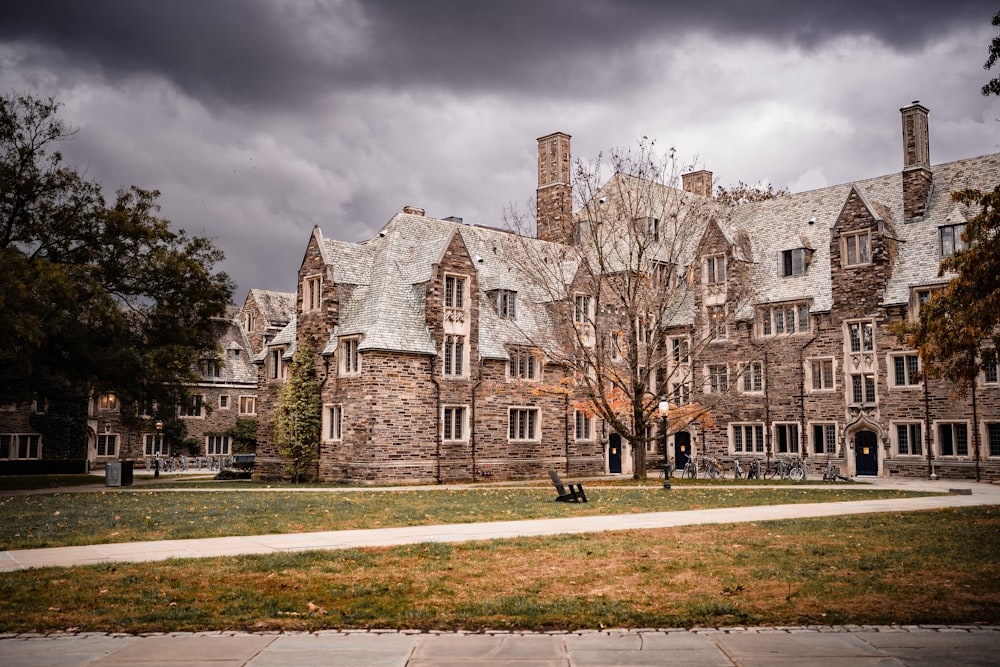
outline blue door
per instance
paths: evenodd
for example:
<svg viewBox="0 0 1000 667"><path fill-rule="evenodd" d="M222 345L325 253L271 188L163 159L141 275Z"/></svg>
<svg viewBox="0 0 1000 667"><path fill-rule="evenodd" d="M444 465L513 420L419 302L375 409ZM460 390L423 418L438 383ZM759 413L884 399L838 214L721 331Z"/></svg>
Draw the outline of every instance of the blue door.
<svg viewBox="0 0 1000 667"><path fill-rule="evenodd" d="M674 436L674 446L675 470L683 470L687 463L691 455L691 437L689 432L685 431L679 431Z"/></svg>
<svg viewBox="0 0 1000 667"><path fill-rule="evenodd" d="M878 474L877 435L871 431L858 431L855 436L856 471L856 475L877 476Z"/></svg>
<svg viewBox="0 0 1000 667"><path fill-rule="evenodd" d="M608 464L610 474L621 474L622 470L621 437L618 433L611 433L609 437Z"/></svg>

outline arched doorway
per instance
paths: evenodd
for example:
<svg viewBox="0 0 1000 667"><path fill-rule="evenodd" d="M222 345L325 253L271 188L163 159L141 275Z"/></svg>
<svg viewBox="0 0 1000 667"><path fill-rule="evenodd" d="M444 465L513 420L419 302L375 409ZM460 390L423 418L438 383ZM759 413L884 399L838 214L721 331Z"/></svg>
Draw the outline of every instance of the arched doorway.
<svg viewBox="0 0 1000 667"><path fill-rule="evenodd" d="M875 432L868 430L861 430L855 433L854 440L854 445L856 460L856 475L874 476L878 476L878 439Z"/></svg>
<svg viewBox="0 0 1000 667"><path fill-rule="evenodd" d="M679 431L674 436L674 465L676 470L683 470L692 454L691 445L691 436L689 432L685 431Z"/></svg>
<svg viewBox="0 0 1000 667"><path fill-rule="evenodd" d="M609 434L608 451L608 469L610 474L622 474L622 440L620 435L616 433Z"/></svg>

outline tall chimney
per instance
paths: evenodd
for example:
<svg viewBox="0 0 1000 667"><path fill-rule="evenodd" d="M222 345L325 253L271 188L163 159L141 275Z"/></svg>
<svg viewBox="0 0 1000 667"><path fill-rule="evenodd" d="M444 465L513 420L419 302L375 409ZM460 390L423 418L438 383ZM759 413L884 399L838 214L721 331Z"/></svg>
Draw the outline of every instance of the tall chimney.
<svg viewBox="0 0 1000 667"><path fill-rule="evenodd" d="M904 153L904 163L902 177L904 222L922 218L925 213L932 186L932 172L930 168L928 117L929 110L921 105L915 100L911 105L901 109Z"/></svg>
<svg viewBox="0 0 1000 667"><path fill-rule="evenodd" d="M538 138L538 187L536 191L536 215L537 239L568 244L572 244L573 230L572 206L573 202L570 169L570 135L560 132Z"/></svg>
<svg viewBox="0 0 1000 667"><path fill-rule="evenodd" d="M712 197L712 181L713 175L711 171L703 170L700 170L685 174L681 174L683 191L706 197Z"/></svg>

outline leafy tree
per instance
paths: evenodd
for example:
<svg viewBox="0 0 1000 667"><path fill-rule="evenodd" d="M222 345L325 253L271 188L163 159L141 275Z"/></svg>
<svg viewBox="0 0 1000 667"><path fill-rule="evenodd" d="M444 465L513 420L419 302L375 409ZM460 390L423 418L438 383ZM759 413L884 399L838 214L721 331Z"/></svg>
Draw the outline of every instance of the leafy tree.
<svg viewBox="0 0 1000 667"><path fill-rule="evenodd" d="M962 395L971 388L985 363L997 364L997 349L1000 345L1000 184L992 192L966 190L952 194L954 200L967 206L978 207L979 213L968 221L964 236L969 248L956 252L941 262L941 271L956 274L943 290L934 294L920 309L919 322L897 326L897 336L918 350L926 373L932 377L942 377L954 383Z"/></svg>
<svg viewBox="0 0 1000 667"><path fill-rule="evenodd" d="M186 395L185 385L195 379L192 368L200 358L216 355L217 325L231 299L233 285L227 274L213 271L224 255L209 240L172 230L168 221L158 216L158 192L133 187L119 191L111 204L106 203L100 186L65 164L55 146L75 134L57 115L59 104L53 100L7 94L0 96L0 328L5 334L5 344L0 350L0 402L21 402L37 396L56 397L82 391L115 391L127 414L141 415L139 406L160 405L163 420Z"/></svg>
<svg viewBox="0 0 1000 667"><path fill-rule="evenodd" d="M742 204L758 202L777 198L790 194L789 189L785 188L776 190L773 185L769 184L765 186L762 184L750 185L740 181L735 185L728 188L717 185L715 198L717 202L730 206L737 206Z"/></svg>
<svg viewBox="0 0 1000 667"><path fill-rule="evenodd" d="M1000 57L1000 36L995 36L990 45L988 58L983 68L989 70L995 65ZM984 96L995 95L1000 95L1000 76L996 76L982 87L981 91ZM992 19L992 26L1000 26L1000 11Z"/></svg>
<svg viewBox="0 0 1000 667"><path fill-rule="evenodd" d="M224 433L232 439L234 453L243 453L256 448L257 440L257 420L252 418L238 418L235 423Z"/></svg>
<svg viewBox="0 0 1000 667"><path fill-rule="evenodd" d="M289 376L279 393L274 420L274 439L285 465L285 469L295 483L314 473L319 454L322 413L321 393L314 362L313 346L307 342L298 348L289 367Z"/></svg>

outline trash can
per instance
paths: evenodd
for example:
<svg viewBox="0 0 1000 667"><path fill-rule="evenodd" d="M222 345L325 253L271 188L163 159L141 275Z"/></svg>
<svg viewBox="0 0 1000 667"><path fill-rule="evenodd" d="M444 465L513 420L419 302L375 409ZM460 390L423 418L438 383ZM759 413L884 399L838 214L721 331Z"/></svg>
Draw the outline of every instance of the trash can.
<svg viewBox="0 0 1000 667"><path fill-rule="evenodd" d="M129 460L121 461L121 486L131 486L133 482L134 462Z"/></svg>
<svg viewBox="0 0 1000 667"><path fill-rule="evenodd" d="M122 461L108 461L105 466L106 487L119 487L122 483Z"/></svg>

